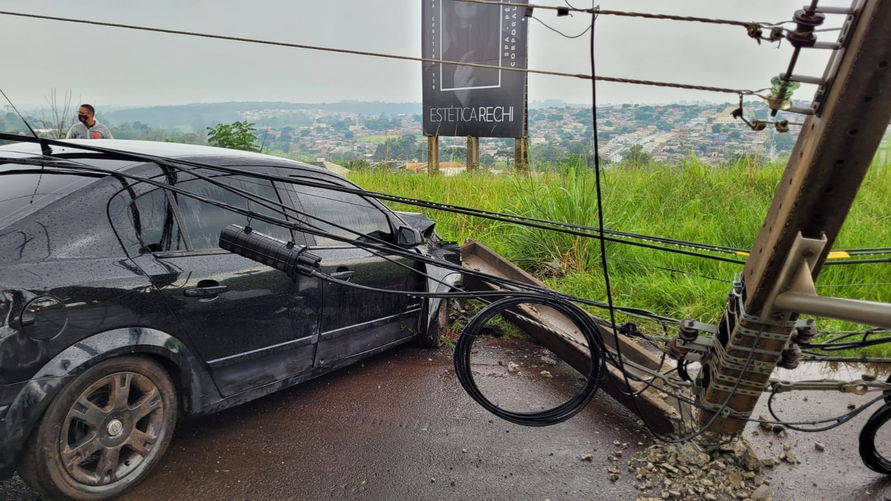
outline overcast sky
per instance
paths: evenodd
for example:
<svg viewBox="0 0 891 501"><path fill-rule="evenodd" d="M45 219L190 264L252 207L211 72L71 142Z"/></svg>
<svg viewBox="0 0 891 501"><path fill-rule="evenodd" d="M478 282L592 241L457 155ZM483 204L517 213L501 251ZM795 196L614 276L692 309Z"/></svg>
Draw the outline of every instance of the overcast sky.
<svg viewBox="0 0 891 501"><path fill-rule="evenodd" d="M72 92L75 101L90 102L100 107L236 101L328 102L346 100L413 102L421 101L421 63L352 56L29 19L0 15L0 46L4 48L0 86L21 108L44 105L52 90ZM124 0L0 0L0 10L34 13L326 46L420 56L421 0L158 0L146 1ZM770 78L784 71L792 51L788 43L759 45L747 37L743 28L602 16L597 22L597 70L603 75L754 89L768 87ZM772 22L788 20L805 0L601 0L601 8ZM529 36L529 68L588 74L588 37L568 41L533 21ZM705 100L730 101L732 96L690 91L600 83L599 103L656 103ZM578 103L590 103L590 87L584 80L532 75L529 80L530 100L556 99ZM590 19L585 14L556 18L554 11L536 11L536 16L570 35L583 31ZM821 76L828 51L805 50L795 73ZM809 100L814 90L805 85L794 97ZM850 5L848 0L822 0L825 5ZM841 16L830 16L826 26L838 26ZM837 32L821 33L821 39L834 40ZM557 5L557 0L541 0L543 4ZM577 6L590 6L575 0Z"/></svg>

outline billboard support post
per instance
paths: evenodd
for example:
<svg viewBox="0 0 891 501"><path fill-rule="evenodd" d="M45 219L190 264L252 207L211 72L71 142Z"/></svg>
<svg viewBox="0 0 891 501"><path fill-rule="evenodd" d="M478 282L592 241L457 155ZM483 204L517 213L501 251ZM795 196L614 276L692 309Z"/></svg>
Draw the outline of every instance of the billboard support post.
<svg viewBox="0 0 891 501"><path fill-rule="evenodd" d="M427 171L428 175L433 176L438 175L440 171L439 140L439 135L428 136L427 158L428 160Z"/></svg>
<svg viewBox="0 0 891 501"><path fill-rule="evenodd" d="M517 172L524 172L528 171L528 157L529 159L528 145L528 81L524 83L523 119L523 132L522 137L515 139L515 164Z"/></svg>
<svg viewBox="0 0 891 501"><path fill-rule="evenodd" d="M468 136L466 144L466 167L468 171L478 171L480 168L480 152L479 137L472 136Z"/></svg>
<svg viewBox="0 0 891 501"><path fill-rule="evenodd" d="M516 138L514 147L515 159L515 170L518 172L524 172L528 171L528 157L527 138L524 137L520 138Z"/></svg>

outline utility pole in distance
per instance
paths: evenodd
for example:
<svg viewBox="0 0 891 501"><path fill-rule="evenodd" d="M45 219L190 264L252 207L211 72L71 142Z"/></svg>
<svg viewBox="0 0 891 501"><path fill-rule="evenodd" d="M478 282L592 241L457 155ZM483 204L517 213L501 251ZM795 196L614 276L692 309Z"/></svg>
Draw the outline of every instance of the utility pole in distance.
<svg viewBox="0 0 891 501"><path fill-rule="evenodd" d="M795 364L796 341L807 340L814 327L795 322L801 313L853 320L874 325L889 325L891 305L816 296L813 284L835 240L891 118L891 0L861 0L854 3L839 39L841 46L830 61L815 100L815 113L806 119L768 213L745 266L741 280L733 294L697 380L699 403L703 409L698 416L699 423L714 432L740 433L779 361L789 368Z"/></svg>

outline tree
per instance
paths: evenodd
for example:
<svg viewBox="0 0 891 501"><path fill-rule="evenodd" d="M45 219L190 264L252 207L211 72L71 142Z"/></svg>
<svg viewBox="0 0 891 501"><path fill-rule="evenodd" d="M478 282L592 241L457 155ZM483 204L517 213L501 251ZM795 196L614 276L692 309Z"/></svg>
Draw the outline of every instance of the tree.
<svg viewBox="0 0 891 501"><path fill-rule="evenodd" d="M413 135L405 135L398 138L387 138L384 143L377 146L376 150L373 156L373 160L378 161L389 161L393 160L410 161L416 160L419 156L419 146L417 142L417 137Z"/></svg>
<svg viewBox="0 0 891 501"><path fill-rule="evenodd" d="M257 142L257 138L253 131L255 131L254 124L247 121L237 121L230 124L225 124L219 123L214 127L207 127L208 144L225 148L256 152L260 152L260 148Z"/></svg>
<svg viewBox="0 0 891 501"><path fill-rule="evenodd" d="M51 94L46 99L49 108L50 118L43 118L44 126L52 130L50 138L59 139L65 138L67 132L73 121L74 112L77 108L72 106L72 96L70 90L65 92L63 99L58 97L56 89L51 89Z"/></svg>
<svg viewBox="0 0 891 501"><path fill-rule="evenodd" d="M636 144L631 146L630 150L623 158L623 162L626 166L638 168L648 166L653 160L651 155L644 152L641 145Z"/></svg>

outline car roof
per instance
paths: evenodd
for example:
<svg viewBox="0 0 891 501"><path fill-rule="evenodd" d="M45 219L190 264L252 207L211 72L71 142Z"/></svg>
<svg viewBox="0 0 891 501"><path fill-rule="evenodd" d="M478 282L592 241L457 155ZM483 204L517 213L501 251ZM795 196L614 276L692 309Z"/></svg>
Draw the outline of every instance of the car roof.
<svg viewBox="0 0 891 501"><path fill-rule="evenodd" d="M137 140L112 139L106 140L81 139L59 140L64 143L70 143L72 147L52 145L53 155L65 156L67 154L87 152L76 145L92 146L118 150L123 152L180 159L210 159L221 160L228 165L242 163L248 165L264 165L273 164L277 166L304 169L316 172L332 173L325 169L302 162L260 153L201 145ZM0 145L0 153L9 156L19 156L24 157L41 155L40 145L34 141ZM137 159L134 163L144 163Z"/></svg>
<svg viewBox="0 0 891 501"><path fill-rule="evenodd" d="M354 186L352 182L328 170L293 160L258 153L199 145L133 140L100 140L82 139L61 141L72 146L51 145L53 156L60 158L75 157L77 161L88 164L97 163L102 154L85 157L90 151L76 147L80 145L95 146L130 153L158 156L251 170L252 167L273 167L288 170L287 174L306 175L313 177L335 178ZM6 214L0 214L0 226L4 226L74 192L93 186L101 178L85 177L80 181L70 181L72 174L67 175L65 179L51 179L43 181L34 173L35 181L31 183L6 184L0 191L0 206L5 199L10 203L15 199L30 193L28 206L16 211L8 210ZM0 145L0 157L21 158L38 157L42 155L40 145L34 141ZM137 158L130 161L117 159L111 163L103 162L97 166L116 171L124 171L151 163ZM0 173L21 168L14 160L4 164L0 163ZM41 194L36 191L38 187L42 188ZM42 193L51 188L52 193Z"/></svg>

